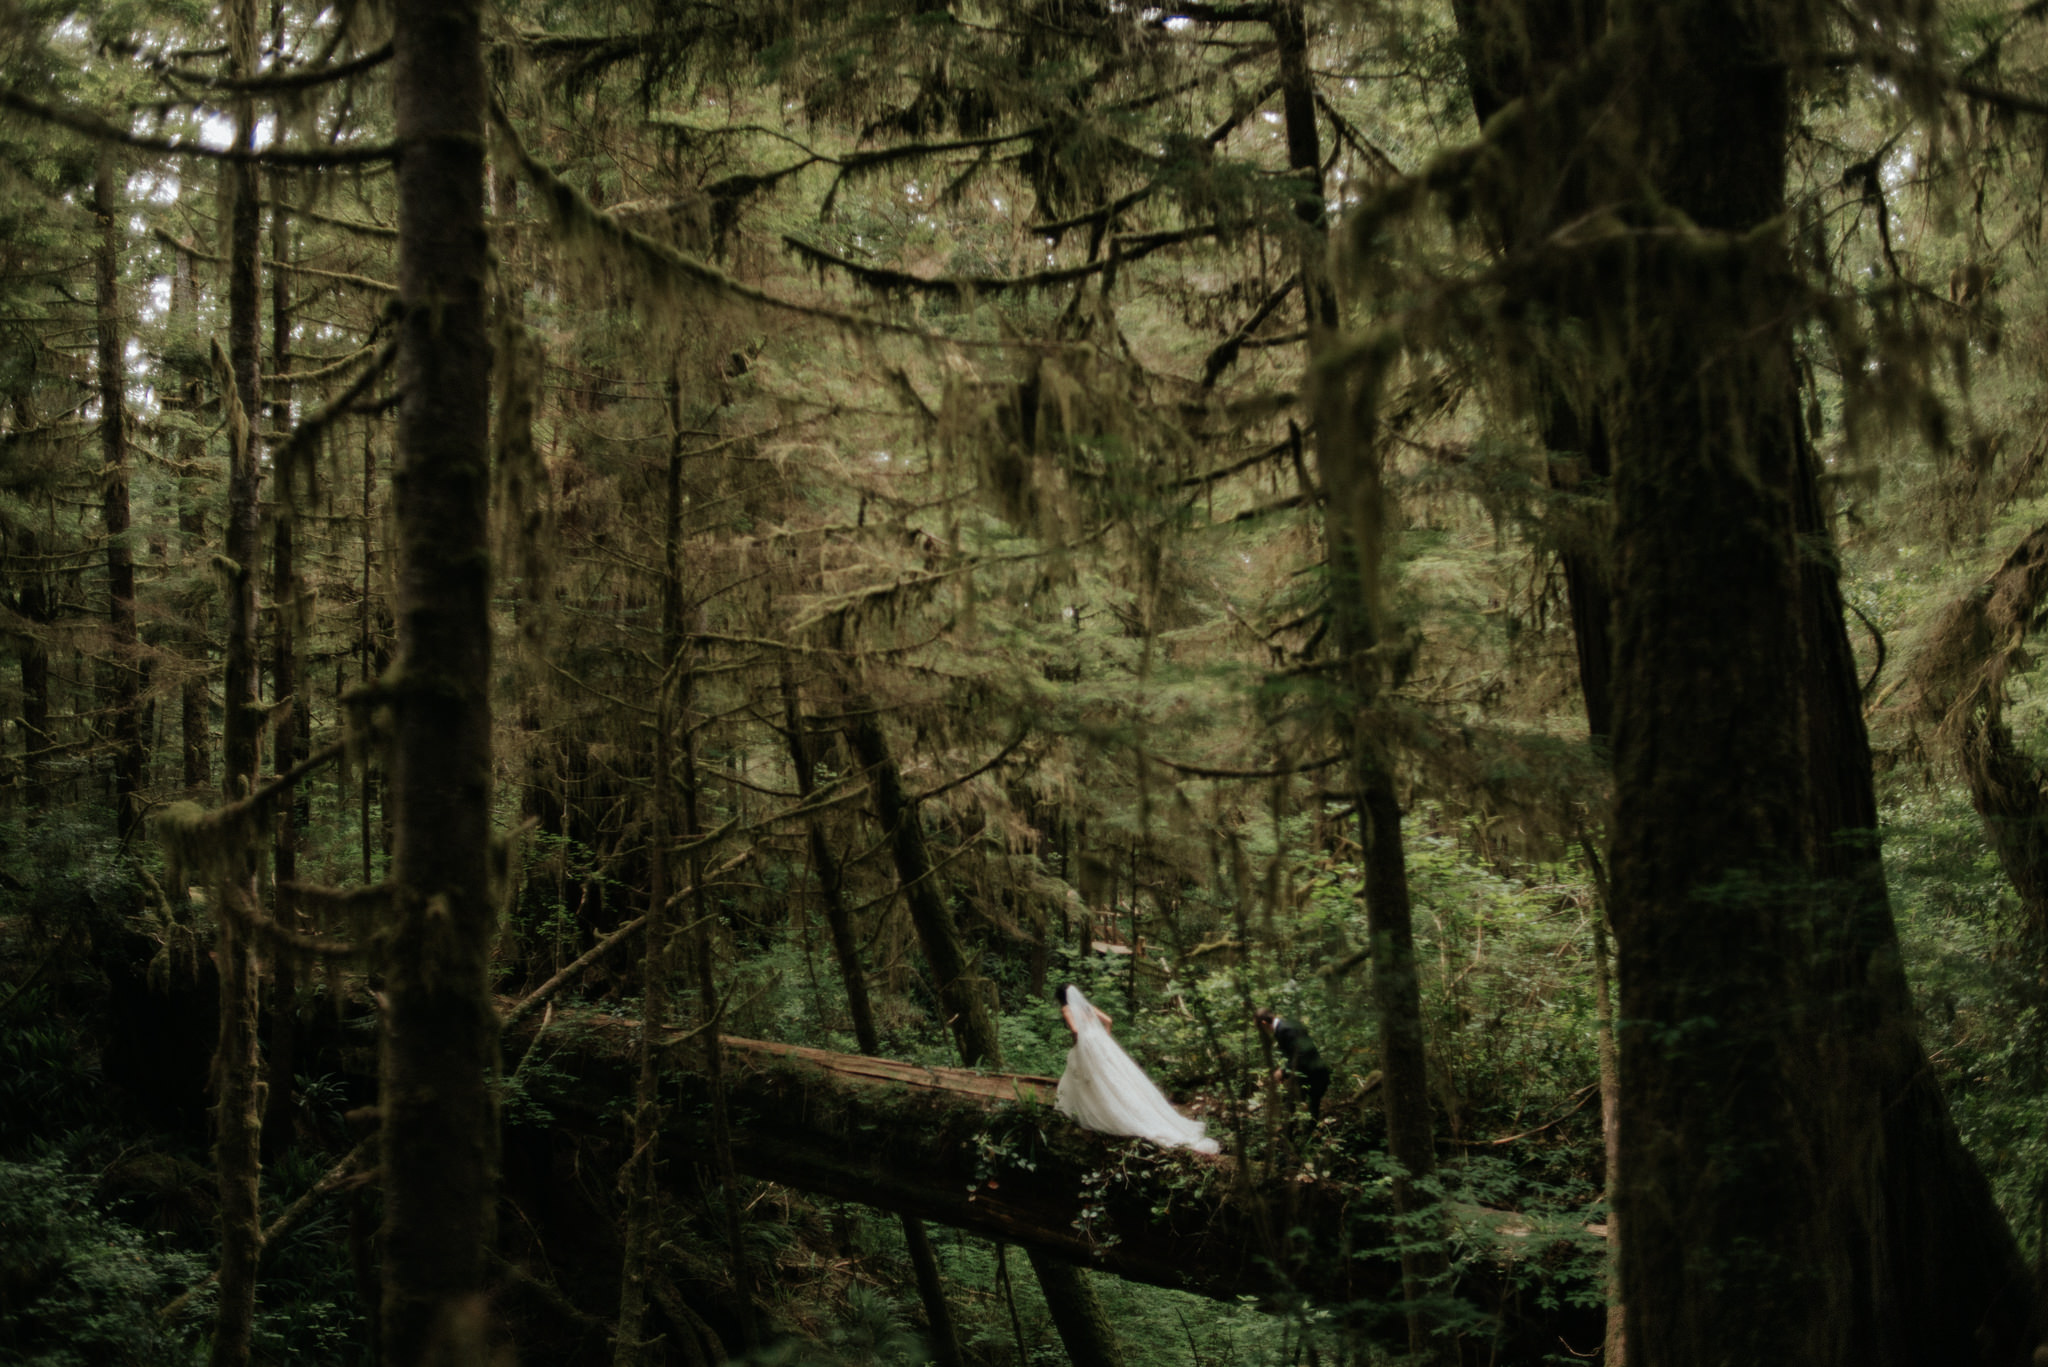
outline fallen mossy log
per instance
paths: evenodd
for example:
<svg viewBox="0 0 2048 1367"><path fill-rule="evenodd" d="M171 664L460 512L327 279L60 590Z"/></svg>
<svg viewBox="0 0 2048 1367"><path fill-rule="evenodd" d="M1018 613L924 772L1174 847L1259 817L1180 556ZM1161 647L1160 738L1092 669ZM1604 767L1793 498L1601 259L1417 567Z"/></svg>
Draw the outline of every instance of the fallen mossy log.
<svg viewBox="0 0 2048 1367"><path fill-rule="evenodd" d="M1238 1161L1085 1132L1052 1109L1055 1080L906 1063L729 1037L724 1037L734 1163L742 1173L807 1192L915 1216L1055 1255L1120 1277L1224 1300L1335 1308L1362 1332L1398 1347L1407 1344L1390 1205L1382 1191L1278 1173L1256 1181ZM1439 1320L1494 1344L1494 1362L1537 1361L1570 1345L1598 1344L1603 1308L1571 1304L1547 1269L1555 1246L1491 1212L1470 1212L1461 1222L1467 1246L1478 1249L1435 1303ZM552 1077L575 1079L545 1101L561 1127L594 1129L616 1124L616 1098L630 1094L635 1021L581 1014L556 1020L542 1044ZM693 1162L709 1152L702 1114L709 1108L679 1034L670 1046L669 1083L679 1090L662 1135L665 1154Z"/></svg>

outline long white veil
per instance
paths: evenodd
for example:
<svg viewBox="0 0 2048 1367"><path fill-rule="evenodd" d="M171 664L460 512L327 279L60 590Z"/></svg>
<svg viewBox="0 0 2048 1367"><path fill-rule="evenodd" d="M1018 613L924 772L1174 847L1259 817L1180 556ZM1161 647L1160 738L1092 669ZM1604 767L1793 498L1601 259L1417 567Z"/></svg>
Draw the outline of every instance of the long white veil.
<svg viewBox="0 0 2048 1367"><path fill-rule="evenodd" d="M1066 1004L1077 1035L1058 1086L1056 1107L1084 1127L1109 1134L1141 1137L1164 1147L1185 1146L1207 1153L1219 1152L1218 1142L1207 1136L1204 1124L1179 1114L1147 1075L1122 1049L1078 989L1068 986Z"/></svg>

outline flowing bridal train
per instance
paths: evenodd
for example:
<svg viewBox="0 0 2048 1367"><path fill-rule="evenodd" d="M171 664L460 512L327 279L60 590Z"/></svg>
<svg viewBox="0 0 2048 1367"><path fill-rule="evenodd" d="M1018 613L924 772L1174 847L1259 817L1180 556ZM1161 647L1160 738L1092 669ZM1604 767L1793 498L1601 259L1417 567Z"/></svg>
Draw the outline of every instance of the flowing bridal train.
<svg viewBox="0 0 2048 1367"><path fill-rule="evenodd" d="M1139 1137L1164 1147L1184 1146L1205 1153L1219 1153L1218 1141L1207 1136L1204 1123L1182 1116L1109 1033L1108 1018L1093 1007L1077 989L1069 986L1059 990L1062 1014L1075 1038L1057 1089L1056 1108L1085 1128L1114 1135Z"/></svg>

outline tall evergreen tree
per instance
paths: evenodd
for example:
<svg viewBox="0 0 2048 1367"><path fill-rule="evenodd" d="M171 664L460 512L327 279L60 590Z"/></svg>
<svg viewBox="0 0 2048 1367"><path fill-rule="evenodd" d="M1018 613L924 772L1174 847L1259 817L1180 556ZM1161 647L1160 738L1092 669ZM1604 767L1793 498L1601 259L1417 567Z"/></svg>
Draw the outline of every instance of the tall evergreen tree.
<svg viewBox="0 0 2048 1367"><path fill-rule="evenodd" d="M382 1355L388 1367L462 1358L483 1352L485 1258L492 1238L497 1157L497 1013L489 991L488 960L496 918L490 857L491 748L488 499L489 344L485 316L488 255L483 214L486 88L477 0L436 0L402 7L394 15L393 95L399 147L399 467L394 479L399 545L398 660L381 685L393 713L389 785L394 827L389 918L381 946L385 1001L380 1118L384 1201Z"/></svg>
<svg viewBox="0 0 2048 1367"><path fill-rule="evenodd" d="M1712 0L1626 10L1631 241L1617 265L1625 361L1615 424L1616 608L1614 918L1621 958L1623 1291L1636 1360L1664 1365L1791 1357L1813 1363L2020 1362L2037 1336L2033 1296L2004 1225L1925 1076L1874 859L1867 754L1832 574L1805 569L1802 539L1822 537L1800 432L1786 296L1790 259L1781 226L1792 32L1786 13Z"/></svg>

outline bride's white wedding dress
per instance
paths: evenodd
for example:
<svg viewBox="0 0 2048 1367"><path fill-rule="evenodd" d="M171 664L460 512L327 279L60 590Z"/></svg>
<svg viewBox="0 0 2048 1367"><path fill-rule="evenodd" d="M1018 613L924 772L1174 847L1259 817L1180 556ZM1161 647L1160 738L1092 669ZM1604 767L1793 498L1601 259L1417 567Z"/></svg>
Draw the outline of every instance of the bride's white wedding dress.
<svg viewBox="0 0 2048 1367"><path fill-rule="evenodd" d="M1066 1005L1075 1029L1075 1040L1057 1089L1056 1108L1086 1128L1115 1135L1140 1137L1164 1147L1185 1146L1207 1154L1220 1152L1217 1141L1207 1136L1204 1124L1179 1114L1141 1068L1122 1049L1078 989L1069 987Z"/></svg>

